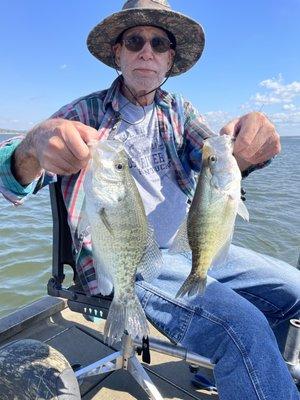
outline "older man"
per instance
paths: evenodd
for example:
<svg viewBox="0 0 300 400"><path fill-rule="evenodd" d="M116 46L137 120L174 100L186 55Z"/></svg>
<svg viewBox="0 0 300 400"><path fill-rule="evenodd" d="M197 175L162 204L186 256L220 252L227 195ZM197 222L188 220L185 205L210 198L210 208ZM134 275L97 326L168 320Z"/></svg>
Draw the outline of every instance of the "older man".
<svg viewBox="0 0 300 400"><path fill-rule="evenodd" d="M83 201L82 183L78 172L86 166L89 158L88 142L92 139L116 138L124 142L132 173L142 197L148 218L154 228L157 240L161 248L169 247L187 211L187 200L193 196L195 185L195 174L201 169L201 151L203 140L212 135L195 108L179 95L170 94L160 88L168 77L178 75L190 69L200 57L204 46L204 35L201 25L189 18L172 10L165 0L128 0L121 11L108 17L94 28L88 38L88 48L99 60L121 72L110 88L81 98L65 106L50 118L33 128L23 140L15 139L5 143L0 150L1 191L11 201L18 205L28 195L53 179L53 174L63 175L62 187L77 255L77 267L82 285L87 292L94 294L99 292L93 266L91 244L83 240L78 229L78 217ZM137 292L149 319L172 340L212 359L215 364L214 375L221 399L298 399L299 395L280 353L272 328L281 327L291 318L300 316L300 295L299 272L282 262L232 245L228 259L229 267L211 270L205 295L175 300L175 294L190 271L190 261L183 256L164 255L166 267L154 282L137 281ZM261 113L250 113L228 123L220 133L236 135L234 154L244 176L268 163L280 150L279 138L272 123Z"/></svg>

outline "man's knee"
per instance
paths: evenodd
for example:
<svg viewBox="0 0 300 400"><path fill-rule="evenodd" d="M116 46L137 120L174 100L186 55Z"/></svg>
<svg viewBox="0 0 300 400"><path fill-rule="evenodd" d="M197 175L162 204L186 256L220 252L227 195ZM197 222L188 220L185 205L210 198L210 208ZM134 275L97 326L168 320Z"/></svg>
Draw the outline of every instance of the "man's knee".
<svg viewBox="0 0 300 400"><path fill-rule="evenodd" d="M240 360L248 357L254 352L258 352L263 351L265 345L271 349L278 351L275 337L265 316L253 305L243 298L238 298L236 304L225 313L211 312L207 310L203 309L196 310L184 339L182 342L191 350L206 356L216 362L225 356L233 359Z"/></svg>

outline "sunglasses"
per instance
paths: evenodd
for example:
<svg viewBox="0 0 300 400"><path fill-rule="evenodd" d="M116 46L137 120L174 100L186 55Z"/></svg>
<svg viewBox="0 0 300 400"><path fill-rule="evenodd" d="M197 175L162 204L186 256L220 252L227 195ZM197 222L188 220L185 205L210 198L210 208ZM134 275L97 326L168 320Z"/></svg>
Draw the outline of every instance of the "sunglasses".
<svg viewBox="0 0 300 400"><path fill-rule="evenodd" d="M132 34L122 40L127 50L134 52L138 52L138 51L142 50L146 42L150 42L153 51L159 53L164 53L168 51L169 49L174 47L172 43L170 42L168 38L163 37L159 36L156 36L149 40L138 34Z"/></svg>

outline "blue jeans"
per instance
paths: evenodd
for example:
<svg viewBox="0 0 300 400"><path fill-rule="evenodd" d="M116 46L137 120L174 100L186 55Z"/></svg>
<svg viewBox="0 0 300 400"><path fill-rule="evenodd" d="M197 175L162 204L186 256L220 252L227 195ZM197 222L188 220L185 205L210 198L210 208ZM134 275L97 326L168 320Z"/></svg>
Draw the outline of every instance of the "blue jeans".
<svg viewBox="0 0 300 400"><path fill-rule="evenodd" d="M284 262L243 248L232 245L225 265L210 270L204 297L196 296L175 299L175 294L191 270L191 261L184 255L171 255L164 253L165 266L160 276L152 282L138 281L136 287L138 295L149 320L172 341L181 344L189 350L210 358L215 365L214 374L220 399L225 400L298 400L300 396L280 352L278 345L282 347L290 318L300 318L300 271Z"/></svg>

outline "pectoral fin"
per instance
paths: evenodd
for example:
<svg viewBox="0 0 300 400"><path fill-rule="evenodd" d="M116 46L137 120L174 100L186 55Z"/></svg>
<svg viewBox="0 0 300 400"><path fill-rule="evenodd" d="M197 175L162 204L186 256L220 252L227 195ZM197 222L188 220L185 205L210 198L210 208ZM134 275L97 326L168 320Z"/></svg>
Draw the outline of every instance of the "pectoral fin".
<svg viewBox="0 0 300 400"><path fill-rule="evenodd" d="M113 234L112 228L111 226L108 219L107 214L105 210L105 208L101 208L99 212L100 218L107 229L112 236Z"/></svg>
<svg viewBox="0 0 300 400"><path fill-rule="evenodd" d="M249 222L249 213L246 206L245 207L245 203L240 199L238 204L238 208L237 212L242 218L248 222Z"/></svg>

